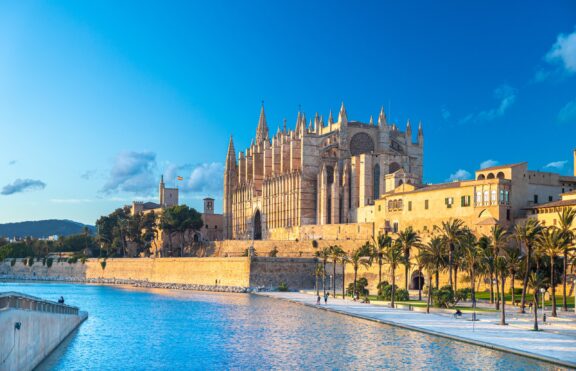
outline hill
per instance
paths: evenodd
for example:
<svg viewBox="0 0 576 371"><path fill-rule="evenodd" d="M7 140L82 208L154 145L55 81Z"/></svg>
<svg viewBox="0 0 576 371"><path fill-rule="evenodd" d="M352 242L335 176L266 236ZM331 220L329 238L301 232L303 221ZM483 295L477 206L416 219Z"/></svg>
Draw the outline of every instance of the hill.
<svg viewBox="0 0 576 371"><path fill-rule="evenodd" d="M65 236L82 233L85 226L89 228L91 234L95 234L95 226L87 225L69 220L62 220L50 219L52 220L30 221L0 224L0 236L9 238L16 237L25 237L29 236L37 238L47 237L53 235Z"/></svg>

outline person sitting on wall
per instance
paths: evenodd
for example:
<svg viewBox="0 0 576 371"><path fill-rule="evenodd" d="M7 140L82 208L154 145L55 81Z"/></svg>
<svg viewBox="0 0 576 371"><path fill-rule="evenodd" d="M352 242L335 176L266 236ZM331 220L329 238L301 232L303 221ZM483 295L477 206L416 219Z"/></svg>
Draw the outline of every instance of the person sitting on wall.
<svg viewBox="0 0 576 371"><path fill-rule="evenodd" d="M64 304L65 301L62 295L58 300L59 305L60 304Z"/></svg>
<svg viewBox="0 0 576 371"><path fill-rule="evenodd" d="M458 318L462 317L462 313L458 308L454 314L454 318Z"/></svg>

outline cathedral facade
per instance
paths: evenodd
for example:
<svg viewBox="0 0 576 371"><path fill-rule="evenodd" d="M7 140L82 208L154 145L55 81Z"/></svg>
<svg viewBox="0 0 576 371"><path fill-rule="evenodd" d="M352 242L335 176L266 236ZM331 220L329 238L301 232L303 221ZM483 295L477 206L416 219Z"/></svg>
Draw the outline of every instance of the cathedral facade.
<svg viewBox="0 0 576 371"><path fill-rule="evenodd" d="M236 154L231 136L225 163L223 207L224 239L271 239L275 230L311 225L349 224L359 222L366 208L373 210L374 201L383 194L403 184L421 185L423 172L423 130L419 123L415 142L409 120L404 131L400 131L396 124L388 123L384 110L380 111L377 122L370 118L368 123L349 120L343 103L335 122L331 112L326 123L317 113L308 123L304 114L299 111L294 130L286 129L286 121L271 138L263 106L261 110L255 137L249 148Z"/></svg>

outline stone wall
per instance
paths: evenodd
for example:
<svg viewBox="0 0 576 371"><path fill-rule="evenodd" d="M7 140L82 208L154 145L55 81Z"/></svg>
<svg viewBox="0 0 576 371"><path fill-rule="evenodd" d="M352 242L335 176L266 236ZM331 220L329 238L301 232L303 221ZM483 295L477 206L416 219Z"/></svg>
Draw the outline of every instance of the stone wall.
<svg viewBox="0 0 576 371"><path fill-rule="evenodd" d="M216 285L216 280L219 286L244 287L254 287L263 286L277 288L280 282L284 282L292 289L310 289L313 285L314 259L296 258L277 258L259 257L251 259L247 257L229 257L223 258L212 257L208 258L129 258L107 259L105 269L101 265L102 260L94 259L88 259L84 264L79 261L72 264L65 262L54 262L50 268L36 261L31 267L24 265L19 258L13 267L8 259L0 265L0 275L7 275L20 277L89 280L93 279L146 281L158 283L192 284L197 285Z"/></svg>

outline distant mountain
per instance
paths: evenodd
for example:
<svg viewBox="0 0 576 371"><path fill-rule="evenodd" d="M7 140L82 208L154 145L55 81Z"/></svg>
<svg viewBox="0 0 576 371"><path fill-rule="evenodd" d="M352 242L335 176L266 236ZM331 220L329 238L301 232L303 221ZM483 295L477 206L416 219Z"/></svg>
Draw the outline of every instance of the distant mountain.
<svg viewBox="0 0 576 371"><path fill-rule="evenodd" d="M29 236L39 238L47 237L54 235L65 236L82 233L85 226L89 228L91 234L95 234L95 226L87 225L69 220L62 220L50 219L52 220L30 221L0 224L0 236L9 238L16 237L25 237Z"/></svg>

